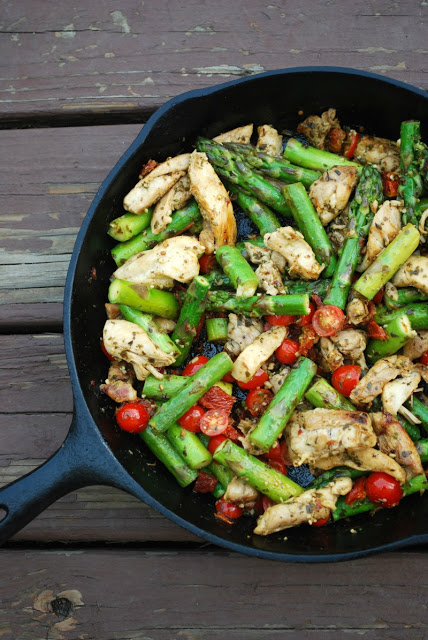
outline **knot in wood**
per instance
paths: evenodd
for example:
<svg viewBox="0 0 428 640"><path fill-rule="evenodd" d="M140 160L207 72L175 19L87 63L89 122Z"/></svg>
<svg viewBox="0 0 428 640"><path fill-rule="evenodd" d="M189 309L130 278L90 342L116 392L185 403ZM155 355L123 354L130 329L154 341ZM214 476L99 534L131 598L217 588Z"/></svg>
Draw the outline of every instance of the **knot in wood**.
<svg viewBox="0 0 428 640"><path fill-rule="evenodd" d="M53 613L59 617L68 618L66 617L70 616L74 609L74 605L68 598L64 597L58 597L50 602L52 609Z"/></svg>

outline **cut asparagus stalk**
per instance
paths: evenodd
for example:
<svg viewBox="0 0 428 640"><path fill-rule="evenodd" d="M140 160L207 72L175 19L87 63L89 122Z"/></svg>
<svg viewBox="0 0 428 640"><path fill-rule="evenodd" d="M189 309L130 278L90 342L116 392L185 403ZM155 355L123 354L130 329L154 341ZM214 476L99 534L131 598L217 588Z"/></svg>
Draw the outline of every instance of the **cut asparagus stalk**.
<svg viewBox="0 0 428 640"><path fill-rule="evenodd" d="M324 472L315 479L307 489L318 489L326 486L337 478L342 477L349 477L353 479L356 479L366 474L368 472L349 468L350 467L336 467Z"/></svg>
<svg viewBox="0 0 428 640"><path fill-rule="evenodd" d="M420 234L417 228L411 224L407 224L384 250L377 256L375 260L362 275L354 285L354 289L363 296L370 300L374 297L381 287L385 285L412 254L419 245L420 238Z"/></svg>
<svg viewBox="0 0 428 640"><path fill-rule="evenodd" d="M241 254L239 250L235 247L225 245L218 248L216 254L216 258L222 268L236 289L237 295L239 297L249 298L254 295L257 289L259 282L258 278L249 264Z"/></svg>
<svg viewBox="0 0 428 640"><path fill-rule="evenodd" d="M179 350L169 336L169 335L161 332L153 317L129 306L125 305L120 305L120 312L125 319L138 325L145 330L153 342L159 346L165 353L180 354Z"/></svg>
<svg viewBox="0 0 428 640"><path fill-rule="evenodd" d="M394 311L390 311L384 308L378 308L375 317L375 321L382 326L389 324L394 319L398 317L403 313L406 314L410 321L412 328L416 330L421 329L428 329L428 305L425 303L415 303L401 308Z"/></svg>
<svg viewBox="0 0 428 640"><path fill-rule="evenodd" d="M152 375L149 375L144 382L142 394L145 397L157 400L165 400L173 396L183 387L187 380L187 378L179 375L167 374L160 380Z"/></svg>
<svg viewBox="0 0 428 640"><path fill-rule="evenodd" d="M299 294L306 293L310 295L316 294L323 298L326 294L330 285L330 280L324 279L320 280L311 281L291 280L282 280L288 294Z"/></svg>
<svg viewBox="0 0 428 640"><path fill-rule="evenodd" d="M416 417L420 419L423 427L428 432L428 406L423 403L423 402L413 394L412 401L408 401L405 405Z"/></svg>
<svg viewBox="0 0 428 640"><path fill-rule="evenodd" d="M167 438L187 463L191 469L200 469L210 464L212 460L212 455L202 443L195 433L193 433L183 428L177 424L172 424L168 429L166 433Z"/></svg>
<svg viewBox="0 0 428 640"><path fill-rule="evenodd" d="M374 339L370 340L365 353L368 360L373 363L377 362L381 358L392 355L400 349L412 338L417 334L412 328L410 321L404 312L392 320L385 328L388 338L385 342L378 339Z"/></svg>
<svg viewBox="0 0 428 640"><path fill-rule="evenodd" d="M202 227L202 218L198 206L193 199L188 205L172 214L172 220L162 232L155 234L149 229L137 235L126 242L121 243L115 246L111 253L113 258L119 267L132 256L139 252L149 250L157 244L167 239L180 234L187 230L194 234L200 231Z"/></svg>
<svg viewBox="0 0 428 640"><path fill-rule="evenodd" d="M284 157L290 162L302 167L319 171L324 172L334 166L352 166L361 170L362 168L360 164L337 155L308 145L303 144L294 138L290 138L287 142L284 151Z"/></svg>
<svg viewBox="0 0 428 640"><path fill-rule="evenodd" d="M214 459L210 464L205 470L215 476L224 488L226 489L228 485L235 476L229 468L224 466L218 462L217 463Z"/></svg>
<svg viewBox="0 0 428 640"><path fill-rule="evenodd" d="M299 294L271 296L265 295L248 298L239 298L226 291L217 290L208 292L208 299L207 310L212 311L221 311L247 315L255 317L260 317L266 315L308 315L310 311L309 300L308 294Z"/></svg>
<svg viewBox="0 0 428 640"><path fill-rule="evenodd" d="M422 192L423 186L421 177L418 171L418 166L415 147L420 141L420 121L405 121L401 123L400 134L400 168L402 184L399 186L398 193L404 201L403 222L409 222L417 226L418 224L417 206Z"/></svg>
<svg viewBox="0 0 428 640"><path fill-rule="evenodd" d="M423 294L420 290L412 287L403 287L401 288L395 288L394 297L385 290L384 296L383 300L388 309L393 310L398 309L407 305L413 302L418 302L428 300L428 295Z"/></svg>
<svg viewBox="0 0 428 640"><path fill-rule="evenodd" d="M229 440L225 440L217 448L214 454L214 459L229 469L236 475L242 478L253 487L276 502L283 502L302 493L304 489L283 474L277 471Z"/></svg>
<svg viewBox="0 0 428 640"><path fill-rule="evenodd" d="M216 288L225 289L229 289L233 288L232 282L231 282L229 277L224 273L219 270L214 269L204 276L209 283L211 289L218 289Z"/></svg>
<svg viewBox="0 0 428 640"><path fill-rule="evenodd" d="M111 221L107 232L112 238L119 242L127 241L143 231L149 226L151 220L153 208L152 207L138 215L130 213L127 213Z"/></svg>
<svg viewBox="0 0 428 640"><path fill-rule="evenodd" d="M422 463L428 462L428 439L424 439L417 442L416 447L417 450L419 454Z"/></svg>
<svg viewBox="0 0 428 640"><path fill-rule="evenodd" d="M295 184L287 185L283 190L284 197L291 210L294 219L297 225L299 230L303 235L306 241L312 248L318 262L326 266L322 274L326 278L330 277L334 272L336 264L336 260L332 246L325 230L304 187L300 182Z"/></svg>
<svg viewBox="0 0 428 640"><path fill-rule="evenodd" d="M317 368L316 364L307 358L300 357L295 368L289 374L262 416L258 424L249 436L251 443L262 450L268 451L280 436L293 412L305 392L316 372Z"/></svg>
<svg viewBox="0 0 428 640"><path fill-rule="evenodd" d="M281 226L281 225L276 216L265 204L253 196L246 193L235 184L229 181L224 180L226 188L235 195L234 200L258 228L262 236L269 232L273 232Z"/></svg>
<svg viewBox="0 0 428 640"><path fill-rule="evenodd" d="M233 362L224 351L214 356L193 375L188 377L184 386L180 389L176 395L164 403L150 420L149 423L156 431L162 432L166 430L173 424L204 395L209 388L213 386L227 373L233 368Z"/></svg>
<svg viewBox="0 0 428 640"><path fill-rule="evenodd" d="M228 336L228 320L225 318L210 318L206 320L206 325L207 335L208 341L213 342L223 342L227 340Z"/></svg>
<svg viewBox="0 0 428 640"><path fill-rule="evenodd" d="M179 304L173 294L169 292L150 288L144 285L136 284L124 280L114 279L110 285L108 294L108 298L110 302L135 308L140 311L167 318L174 319L178 316L179 310Z"/></svg>
<svg viewBox="0 0 428 640"><path fill-rule="evenodd" d="M183 458L176 450L169 441L165 435L155 432L149 425L147 428L139 434L141 438L148 447L154 454L167 468L174 476L182 487L187 486L195 480L199 474L188 466Z"/></svg>
<svg viewBox="0 0 428 640"><path fill-rule="evenodd" d="M175 364L180 367L187 357L196 334L198 325L205 310L207 300L207 296L210 286L207 280L201 276L196 276L188 287L177 323L172 333L171 338L179 350L180 354L176 359Z"/></svg>
<svg viewBox="0 0 428 640"><path fill-rule="evenodd" d="M306 399L310 401L315 407L319 408L343 410L352 411L356 410L355 406L344 396L334 389L324 378L320 378L305 394Z"/></svg>

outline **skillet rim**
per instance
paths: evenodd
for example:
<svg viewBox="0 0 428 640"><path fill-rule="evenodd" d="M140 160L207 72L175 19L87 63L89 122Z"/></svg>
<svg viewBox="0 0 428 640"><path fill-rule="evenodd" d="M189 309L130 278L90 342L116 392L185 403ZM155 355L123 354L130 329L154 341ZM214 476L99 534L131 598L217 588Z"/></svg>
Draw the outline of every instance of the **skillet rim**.
<svg viewBox="0 0 428 640"><path fill-rule="evenodd" d="M158 108L145 123L135 139L109 172L101 184L83 220L77 236L68 268L64 291L63 332L66 355L73 392L76 414L82 413L82 409L91 422L90 426L96 439L107 451L121 477L117 479L120 486L180 526L197 536L227 550L264 559L307 564L344 561L414 545L428 543L428 533L414 535L382 545L350 552L328 553L321 555L310 552L303 554L281 553L263 550L230 541L202 529L169 510L143 488L131 475L115 455L106 442L85 400L76 367L71 330L71 311L73 288L77 266L83 243L87 235L88 228L106 191L131 156L142 147L151 130L166 113L177 105L192 99L206 97L226 89L267 77L294 75L301 73L335 73L368 78L406 90L423 98L428 102L428 93L424 90L404 82L373 73L352 68L336 66L300 66L273 70L236 79L209 87L190 90L172 98ZM85 430L90 425L85 424Z"/></svg>

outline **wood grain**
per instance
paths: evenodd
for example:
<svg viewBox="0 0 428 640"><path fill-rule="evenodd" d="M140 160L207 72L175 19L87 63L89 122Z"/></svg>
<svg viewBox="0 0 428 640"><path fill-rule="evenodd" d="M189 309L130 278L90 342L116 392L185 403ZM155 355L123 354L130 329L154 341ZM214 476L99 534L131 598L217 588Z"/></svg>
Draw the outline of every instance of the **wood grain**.
<svg viewBox="0 0 428 640"><path fill-rule="evenodd" d="M46 551L1 550L0 555L3 570L0 577L0 632L2 640L74 640L80 639L137 640L185 640L230 638L234 640L280 639L296 631L300 639L362 637L367 639L422 640L426 637L428 622L426 607L421 605L427 598L426 560L414 553L388 554L373 558L333 565L288 565L259 560L219 551L208 551L202 555L190 551L94 550L64 550ZM53 604L56 611L61 603L63 615L55 615L51 602L58 598L66 599Z"/></svg>
<svg viewBox="0 0 428 640"><path fill-rule="evenodd" d="M314 2L310 0L284 0L271 4L242 0L232 4L227 0L219 0L214 3L201 3L196 0L172 4L167 0L146 0L143 4L129 0L106 0L93 6L89 3L46 3L41 0L34 0L28 13L28 1L19 0L5 5L2 13L0 37L0 120L3 126L27 126L29 122L45 124L55 120L65 125L96 115L110 123L115 115L121 121L140 121L155 108L170 98L185 91L276 68L310 65L339 65L376 72L426 88L426 39L424 24L427 14L426 3L403 0L399 3L382 0L368 4L363 0L332 0L328 2Z"/></svg>

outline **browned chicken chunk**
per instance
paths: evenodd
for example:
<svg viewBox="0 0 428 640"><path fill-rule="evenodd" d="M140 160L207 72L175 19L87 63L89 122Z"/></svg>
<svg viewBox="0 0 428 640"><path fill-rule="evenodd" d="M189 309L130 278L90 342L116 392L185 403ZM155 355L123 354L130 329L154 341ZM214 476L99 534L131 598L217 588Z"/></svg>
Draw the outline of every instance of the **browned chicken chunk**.
<svg viewBox="0 0 428 640"><path fill-rule="evenodd" d="M372 164L378 168L381 172L396 172L399 168L400 162L398 145L394 142L387 139L377 137L365 136L358 141L354 155L354 159L362 164Z"/></svg>
<svg viewBox="0 0 428 640"><path fill-rule="evenodd" d="M372 414L372 418L374 429L378 437L379 448L382 452L394 457L394 459L405 469L406 475L408 480L417 475L420 475L424 473L420 457L413 442L410 437L398 421L392 419L390 415L381 412Z"/></svg>
<svg viewBox="0 0 428 640"><path fill-rule="evenodd" d="M107 380L106 378L105 384L100 385L100 390L111 398L115 402L119 403L128 402L134 402L137 398L137 393L132 384L135 377L133 367L125 361L115 361L110 366Z"/></svg>
<svg viewBox="0 0 428 640"><path fill-rule="evenodd" d="M305 136L312 145L320 149L324 149L327 136L331 129L336 127L340 127L340 123L336 117L336 109L330 108L320 116L314 115L309 116L297 126L297 131Z"/></svg>
<svg viewBox="0 0 428 640"><path fill-rule="evenodd" d="M356 167L337 165L328 170L310 186L309 193L310 198L314 206L323 225L327 225L343 211L347 205L352 191L358 182L358 172Z"/></svg>

